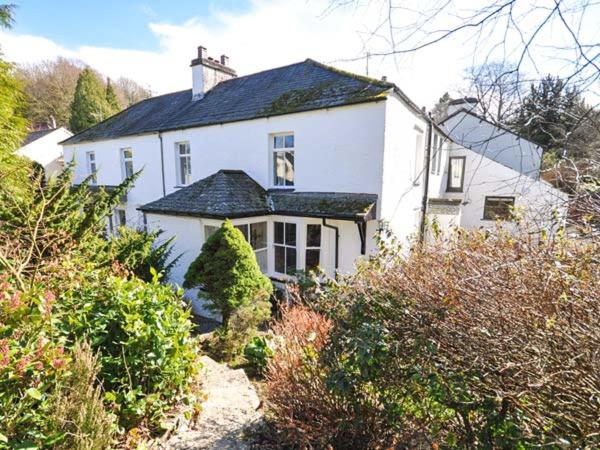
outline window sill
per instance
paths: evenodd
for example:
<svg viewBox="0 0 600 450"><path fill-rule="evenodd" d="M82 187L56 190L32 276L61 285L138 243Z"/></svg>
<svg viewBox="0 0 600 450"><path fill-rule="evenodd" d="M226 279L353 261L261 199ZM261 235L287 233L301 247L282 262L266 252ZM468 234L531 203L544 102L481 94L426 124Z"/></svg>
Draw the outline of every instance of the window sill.
<svg viewBox="0 0 600 450"><path fill-rule="evenodd" d="M176 185L172 187L175 189L179 189L184 188L190 186L189 184L187 185Z"/></svg>
<svg viewBox="0 0 600 450"><path fill-rule="evenodd" d="M446 192L449 193L457 193L459 194L464 193L463 189L457 190L459 189L447 189Z"/></svg>

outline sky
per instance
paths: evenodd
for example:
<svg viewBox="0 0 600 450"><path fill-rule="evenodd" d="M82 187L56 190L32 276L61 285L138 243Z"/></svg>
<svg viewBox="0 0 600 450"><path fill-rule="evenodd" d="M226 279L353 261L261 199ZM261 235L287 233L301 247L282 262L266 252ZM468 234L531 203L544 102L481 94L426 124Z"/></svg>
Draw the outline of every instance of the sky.
<svg viewBox="0 0 600 450"><path fill-rule="evenodd" d="M210 56L228 55L232 66L240 76L301 61L310 58L344 69L378 78L385 76L394 82L420 106L432 107L445 91L456 94L463 83L464 70L475 62L475 57L484 53L473 51L473 42L460 37L447 40L418 52L392 57L372 57L367 60L363 57L369 52L376 54L390 45L383 30L373 33L385 17L382 0L354 1L343 7L330 9L331 0L207 0L149 1L127 0L80 1L13 0L17 5L15 26L12 30L0 31L0 48L6 59L21 64L34 63L62 56L78 59L111 78L129 77L158 94L191 88L190 62L196 55L197 45L206 47ZM426 0L405 0L407 6L412 1L414 7L396 11L396 26L415 26ZM468 8L485 0L464 0ZM597 17L589 17L590 24L598 32ZM557 36L549 28L548 39L557 40ZM537 54L551 51L540 47ZM505 42L503 53L512 47ZM561 69L556 65L547 71Z"/></svg>
<svg viewBox="0 0 600 450"><path fill-rule="evenodd" d="M230 58L230 65L241 75L247 74L301 61L310 58L361 74L367 74L366 59L359 59L367 52L363 44L368 27L377 11L359 10L355 6L328 11L329 0L225 0L217 1L189 0L144 2L128 0L79 1L13 0L17 5L15 27L10 31L0 31L0 47L6 59L21 64L34 63L62 56L79 59L112 78L123 76L133 79L158 94L191 88L190 60L194 58L197 45L203 45L214 58L226 53ZM432 52L408 56L400 60L369 58L369 75L378 78L385 76L396 83L419 105L432 106L443 93L460 83L462 71L452 53L441 47Z"/></svg>

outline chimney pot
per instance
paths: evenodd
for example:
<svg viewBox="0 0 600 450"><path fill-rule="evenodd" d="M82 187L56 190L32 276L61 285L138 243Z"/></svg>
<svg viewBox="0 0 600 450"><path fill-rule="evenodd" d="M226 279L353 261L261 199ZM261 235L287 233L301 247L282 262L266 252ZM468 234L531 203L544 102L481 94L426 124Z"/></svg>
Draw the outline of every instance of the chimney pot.
<svg viewBox="0 0 600 450"><path fill-rule="evenodd" d="M206 48L202 46L198 46L198 59L201 60L206 57L207 53L207 49Z"/></svg>
<svg viewBox="0 0 600 450"><path fill-rule="evenodd" d="M229 57L225 55L221 55L220 58L220 60L221 64L227 66L229 63Z"/></svg>
<svg viewBox="0 0 600 450"><path fill-rule="evenodd" d="M383 75L381 79L383 82L387 82L387 76L384 75L384 77Z"/></svg>

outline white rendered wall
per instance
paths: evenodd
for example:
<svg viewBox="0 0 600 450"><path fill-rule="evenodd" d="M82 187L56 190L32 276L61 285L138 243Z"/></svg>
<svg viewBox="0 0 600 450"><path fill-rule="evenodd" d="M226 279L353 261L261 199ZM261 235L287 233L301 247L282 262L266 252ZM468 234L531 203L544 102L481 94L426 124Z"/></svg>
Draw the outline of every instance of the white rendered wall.
<svg viewBox="0 0 600 450"><path fill-rule="evenodd" d="M522 138L507 130L498 127L466 112L460 112L443 122L443 127L455 142L476 152L513 169L523 174L527 174L535 178L539 178L539 171L541 163L542 149L528 140Z"/></svg>
<svg viewBox="0 0 600 450"><path fill-rule="evenodd" d="M47 178L55 175L61 171L63 167L62 158L63 160L63 147L58 143L73 135L73 134L62 126L27 145L20 148L17 153L39 163L44 167Z"/></svg>
<svg viewBox="0 0 600 450"><path fill-rule="evenodd" d="M446 198L459 198L463 200L461 208L461 226L469 228L489 228L495 226L495 221L484 220L483 215L485 196L515 196L515 207L532 226L540 228L547 228L554 224L555 213L561 218L565 218L568 197L565 193L554 188L544 181L531 178L468 149L453 144L449 152L449 156L466 156L465 167L464 188L462 193L445 193ZM447 177L447 162L445 174Z"/></svg>

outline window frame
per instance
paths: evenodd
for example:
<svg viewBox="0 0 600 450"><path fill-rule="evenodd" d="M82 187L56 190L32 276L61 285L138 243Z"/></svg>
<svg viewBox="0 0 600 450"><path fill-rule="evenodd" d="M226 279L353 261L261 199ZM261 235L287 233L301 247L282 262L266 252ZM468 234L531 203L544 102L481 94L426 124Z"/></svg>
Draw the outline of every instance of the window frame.
<svg viewBox="0 0 600 450"><path fill-rule="evenodd" d="M257 221L246 222L235 224L234 223L234 227L241 231L245 238L252 248L259 266L263 272L268 272L268 250L269 246L268 241L268 230L269 222L266 220L259 220ZM253 236L252 231L253 226L257 226L260 224L264 224L264 229L265 233L264 240L264 247L255 247L256 242ZM264 255L264 266L260 267L259 257L258 256L259 254ZM245 231L244 231L240 228L245 228Z"/></svg>
<svg viewBox="0 0 600 450"><path fill-rule="evenodd" d="M299 256L298 253L299 244L298 239L299 231L299 227L296 222L281 220L272 220L273 240L272 239L273 252L273 272L279 275L288 276L294 276L296 273L288 273L288 266L287 261L289 248L295 250L295 257L294 272L298 271ZM282 272L277 270L277 259L276 255L278 246L284 249L284 272ZM288 225L293 225L295 229L294 245L287 244L286 239L287 231L286 229ZM276 243L276 225L279 223L283 224L283 243Z"/></svg>
<svg viewBox="0 0 600 450"><path fill-rule="evenodd" d="M270 171L271 187L278 189L286 189L295 188L296 172L295 168L296 164L295 152L296 148L296 137L294 132L269 133ZM287 154L291 155L292 165L292 172L291 183L287 185L287 169L283 178L283 184L277 184L278 177L277 174L277 162L279 154L283 154L284 163L288 161ZM286 139L289 135L293 138L293 144L290 148L286 146ZM283 147L276 147L276 138L282 138L283 142Z"/></svg>
<svg viewBox="0 0 600 450"><path fill-rule="evenodd" d="M439 135L438 142L437 154L436 171L435 175L440 175L441 171L442 160L443 148L443 144L444 140L442 136L443 135Z"/></svg>
<svg viewBox="0 0 600 450"><path fill-rule="evenodd" d="M321 267L321 262L323 239L323 228L321 224L313 223L307 223L305 232L306 234L304 253L304 269L307 271L315 269L317 267ZM308 229L311 226L319 226L319 246L309 245L308 240L309 234ZM312 251L318 250L319 254L318 262L316 266L309 268L307 265L307 254L309 250Z"/></svg>
<svg viewBox="0 0 600 450"><path fill-rule="evenodd" d="M511 209L515 207L515 203L516 199L515 196L493 196L485 196L484 199L483 216L482 220L489 221L505 221L509 222L514 220L514 216L512 213ZM500 216L489 217L489 213L486 214L486 211L489 207L487 202L491 199L511 202L510 203L508 213L506 217L498 217Z"/></svg>
<svg viewBox="0 0 600 450"><path fill-rule="evenodd" d="M118 230L118 228L122 227L127 226L127 217L126 210L123 208L115 208L115 210L114 210L116 214L117 225L116 229Z"/></svg>
<svg viewBox="0 0 600 450"><path fill-rule="evenodd" d="M179 142L175 142L176 175L176 180L177 186L187 186L192 183L192 175L191 152L191 145L189 141L181 141ZM187 177L184 177L182 170L181 161L183 158L187 159ZM186 149L186 153L181 153L182 145Z"/></svg>
<svg viewBox="0 0 600 450"><path fill-rule="evenodd" d="M133 158L133 149L130 147L125 147L120 149L122 176L124 180L130 176L134 175ZM127 175L127 165L128 161L131 165L131 175ZM126 157L124 153L128 151L130 152L130 157Z"/></svg>
<svg viewBox="0 0 600 450"><path fill-rule="evenodd" d="M420 127L416 126L414 128L415 133L414 150L414 155L415 159L413 167L413 185L418 186L420 184L424 169L424 163L425 153L424 149L425 143L425 133Z"/></svg>
<svg viewBox="0 0 600 450"><path fill-rule="evenodd" d="M466 156L450 156L448 160L448 171L446 191L449 192L462 193L464 190L464 183L466 163ZM452 173L452 167L453 169L452 161L454 160L461 161L462 167L461 174L460 187L451 187Z"/></svg>
<svg viewBox="0 0 600 450"><path fill-rule="evenodd" d="M95 151L87 151L86 154L86 163L88 171L88 176L91 176L90 182L95 185L97 184L97 162L95 156ZM93 170L92 168L93 165Z"/></svg>

